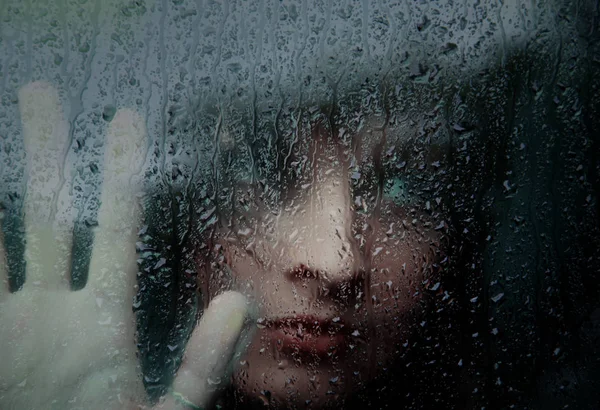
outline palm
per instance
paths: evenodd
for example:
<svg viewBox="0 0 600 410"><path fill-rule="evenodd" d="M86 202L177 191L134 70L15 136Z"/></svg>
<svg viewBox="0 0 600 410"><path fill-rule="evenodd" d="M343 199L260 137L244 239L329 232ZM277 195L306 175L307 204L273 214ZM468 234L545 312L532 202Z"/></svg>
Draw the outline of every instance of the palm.
<svg viewBox="0 0 600 410"><path fill-rule="evenodd" d="M56 91L46 83L35 83L22 88L19 96L24 139L29 167L25 200L26 280L22 290L10 294L6 286L0 288L0 403L3 408L52 408L119 409L143 403L145 398L134 345L134 320L131 303L135 290L137 266L135 248L139 218L140 179L147 141L141 117L131 110L120 110L112 120L105 140L104 179L86 288L75 292L69 289L69 273L73 240L74 213L69 184L68 167L62 164L68 135ZM176 388L198 404L208 399L204 381L212 371L221 372L234 347L245 311L245 302L241 295L230 292L212 303L193 335L183 364L175 383ZM4 282L6 264L0 259L0 274ZM165 402L169 409L177 406L171 398ZM5 252L0 239L0 258ZM232 317L236 320L223 321L223 316Z"/></svg>
<svg viewBox="0 0 600 410"><path fill-rule="evenodd" d="M142 391L136 369L136 359L131 331L134 319L120 307L103 305L94 301L95 297L87 288L76 293L65 290L47 291L40 289L27 289L17 293L3 304L0 319L2 326L10 331L0 342L1 362L14 364L0 368L0 378L9 385L17 387L13 389L14 397L27 400L33 408L45 408L44 404L56 401L58 408L66 408L68 402L81 397L79 405L85 408L104 400L104 404L113 401L116 409L119 398L125 400L125 395L141 396Z"/></svg>

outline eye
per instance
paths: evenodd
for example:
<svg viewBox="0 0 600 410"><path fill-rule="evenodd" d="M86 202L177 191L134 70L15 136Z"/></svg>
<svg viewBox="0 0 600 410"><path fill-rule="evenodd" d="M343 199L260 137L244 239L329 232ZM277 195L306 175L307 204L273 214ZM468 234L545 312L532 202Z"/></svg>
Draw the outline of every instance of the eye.
<svg viewBox="0 0 600 410"><path fill-rule="evenodd" d="M418 199L418 195L420 184L418 184L419 180L415 174L414 164L412 164L410 158L403 159L401 155L394 154L386 157L382 160L383 184L383 201L390 203L399 208L405 208L414 206Z"/></svg>
<svg viewBox="0 0 600 410"><path fill-rule="evenodd" d="M392 202L396 205L401 207L408 206L412 202L414 198L409 191L409 186L406 178L399 176L394 176L396 177L386 178L384 188L383 200L384 199Z"/></svg>

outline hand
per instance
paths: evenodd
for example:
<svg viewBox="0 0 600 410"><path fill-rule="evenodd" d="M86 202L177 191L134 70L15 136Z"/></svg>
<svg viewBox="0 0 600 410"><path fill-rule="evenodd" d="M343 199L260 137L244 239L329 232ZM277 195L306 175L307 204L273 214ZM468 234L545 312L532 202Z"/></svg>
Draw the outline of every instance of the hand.
<svg viewBox="0 0 600 410"><path fill-rule="evenodd" d="M27 189L24 202L26 280L22 289L12 293L8 290L6 254L0 230L0 409L112 409L144 408L147 401L135 349L132 301L135 292L137 268L135 246L140 216L141 179L147 144L144 122L138 113L129 109L118 110L111 122L105 141L104 180L87 285L80 291L70 291L69 273L73 240L74 212L71 195L70 170L66 164L69 131L56 90L49 83L37 82L23 87L19 93L19 106L28 165ZM213 300L189 340L184 359L172 386L172 393L154 407L164 409L203 407L214 391L207 382L208 377L216 378L223 374L233 352L246 315L246 300L240 293L226 292Z"/></svg>

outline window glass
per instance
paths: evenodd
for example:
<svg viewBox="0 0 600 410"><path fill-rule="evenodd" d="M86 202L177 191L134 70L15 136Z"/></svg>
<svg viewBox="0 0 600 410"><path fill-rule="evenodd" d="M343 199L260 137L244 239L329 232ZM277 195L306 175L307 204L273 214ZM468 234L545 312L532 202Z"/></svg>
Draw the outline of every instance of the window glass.
<svg viewBox="0 0 600 410"><path fill-rule="evenodd" d="M93 0L5 0L0 3L0 273L0 407L44 409L165 408L513 408L591 408L599 401L600 273L600 164L598 3L590 0L441 1Z"/></svg>

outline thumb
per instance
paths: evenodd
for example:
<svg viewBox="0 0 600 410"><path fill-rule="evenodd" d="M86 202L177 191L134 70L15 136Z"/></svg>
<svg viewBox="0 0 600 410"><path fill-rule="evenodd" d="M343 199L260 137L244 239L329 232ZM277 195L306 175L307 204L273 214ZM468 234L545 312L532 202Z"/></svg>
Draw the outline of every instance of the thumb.
<svg viewBox="0 0 600 410"><path fill-rule="evenodd" d="M200 409L209 402L213 394L219 390L224 385L223 380L241 332L248 310L247 300L240 292L228 291L219 295L212 300L195 329L187 345L186 350L181 366L173 383L171 392L162 404L162 408L169 409Z"/></svg>

